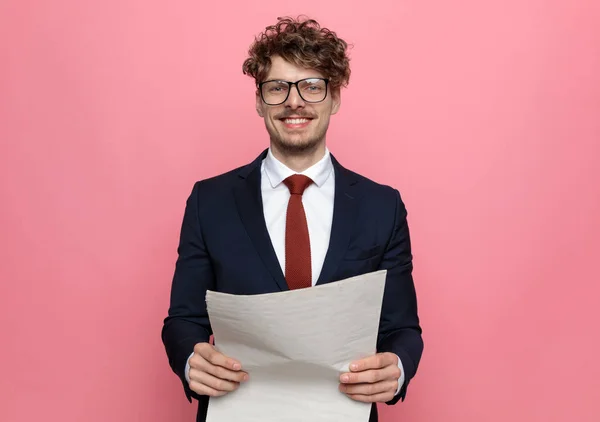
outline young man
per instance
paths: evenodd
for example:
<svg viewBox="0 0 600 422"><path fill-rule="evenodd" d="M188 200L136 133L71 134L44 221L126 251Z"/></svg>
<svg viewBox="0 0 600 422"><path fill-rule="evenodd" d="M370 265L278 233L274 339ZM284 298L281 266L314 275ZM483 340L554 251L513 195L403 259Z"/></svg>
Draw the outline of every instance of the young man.
<svg viewBox="0 0 600 422"><path fill-rule="evenodd" d="M355 400L373 403L371 421L377 421L376 402L392 404L405 397L408 384L416 372L423 348L412 270L412 258L406 209L397 190L373 182L342 167L326 148L326 135L331 115L338 111L341 102L340 89L347 85L350 73L346 42L313 20L297 20L285 18L267 29L252 45L242 70L256 80L256 112L263 118L270 137L270 146L251 163L222 175L196 183L187 202L181 233L168 317L164 321L162 337L172 369L181 379L189 401L193 397L199 401L198 421L205 421L209 397L227 394L251 379L234 356L223 356L209 342L211 330L206 311L205 294L208 289L235 294L258 294L315 286L382 269L388 270L377 344L377 354L352 363L350 372L340 375L340 392Z"/></svg>

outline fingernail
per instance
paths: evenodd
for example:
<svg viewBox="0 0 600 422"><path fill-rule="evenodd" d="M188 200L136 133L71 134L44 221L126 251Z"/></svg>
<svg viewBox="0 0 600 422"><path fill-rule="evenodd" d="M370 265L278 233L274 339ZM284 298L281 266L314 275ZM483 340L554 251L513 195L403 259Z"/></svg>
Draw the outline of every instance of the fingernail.
<svg viewBox="0 0 600 422"><path fill-rule="evenodd" d="M349 377L347 375L343 375L341 378L342 382L347 382L349 381Z"/></svg>
<svg viewBox="0 0 600 422"><path fill-rule="evenodd" d="M358 365L357 364L353 364L350 366L352 370L354 370L358 369Z"/></svg>
<svg viewBox="0 0 600 422"><path fill-rule="evenodd" d="M246 373L243 378L243 381L247 381L249 377Z"/></svg>
<svg viewBox="0 0 600 422"><path fill-rule="evenodd" d="M233 366L234 371L235 370L237 370L241 369L241 365L237 363L236 362Z"/></svg>

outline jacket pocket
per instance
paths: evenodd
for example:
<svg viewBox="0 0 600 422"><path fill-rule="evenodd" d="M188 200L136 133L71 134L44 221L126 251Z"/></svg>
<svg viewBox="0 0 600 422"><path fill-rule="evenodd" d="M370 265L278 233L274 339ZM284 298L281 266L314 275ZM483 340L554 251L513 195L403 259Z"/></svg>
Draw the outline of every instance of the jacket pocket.
<svg viewBox="0 0 600 422"><path fill-rule="evenodd" d="M369 259L375 257L379 255L383 252L384 245L378 245L367 248L352 248L348 250L343 259L348 261L364 260Z"/></svg>

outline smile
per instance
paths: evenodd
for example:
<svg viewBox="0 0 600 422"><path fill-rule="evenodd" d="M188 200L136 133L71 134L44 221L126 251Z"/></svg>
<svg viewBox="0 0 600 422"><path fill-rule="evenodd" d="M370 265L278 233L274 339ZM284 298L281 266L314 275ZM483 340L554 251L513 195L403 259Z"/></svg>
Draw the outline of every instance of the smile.
<svg viewBox="0 0 600 422"><path fill-rule="evenodd" d="M281 119L281 120L287 128L302 128L308 125L312 119L306 118L283 118L285 119Z"/></svg>
<svg viewBox="0 0 600 422"><path fill-rule="evenodd" d="M292 119L283 119L284 123L289 124L303 124L308 122L309 120L310 119L300 118L294 118Z"/></svg>

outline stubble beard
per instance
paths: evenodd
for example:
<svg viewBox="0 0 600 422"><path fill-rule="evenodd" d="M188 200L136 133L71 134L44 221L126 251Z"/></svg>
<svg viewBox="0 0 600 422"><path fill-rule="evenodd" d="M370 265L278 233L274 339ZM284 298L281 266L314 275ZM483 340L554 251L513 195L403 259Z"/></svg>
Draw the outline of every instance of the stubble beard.
<svg viewBox="0 0 600 422"><path fill-rule="evenodd" d="M292 141L274 131L270 135L271 142L284 154L293 156L302 155L317 150L324 141L327 130L326 126L317 133L307 139L298 141Z"/></svg>

